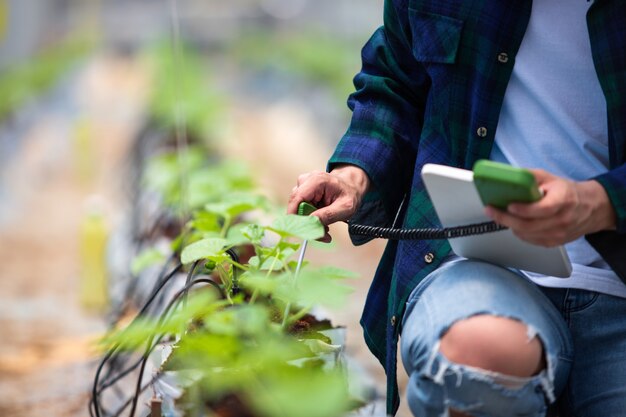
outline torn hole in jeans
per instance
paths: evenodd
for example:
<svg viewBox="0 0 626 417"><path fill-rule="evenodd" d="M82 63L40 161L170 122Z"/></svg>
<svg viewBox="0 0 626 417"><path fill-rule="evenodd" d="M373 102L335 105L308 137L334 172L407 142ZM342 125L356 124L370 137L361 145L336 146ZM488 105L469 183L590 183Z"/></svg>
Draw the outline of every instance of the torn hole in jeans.
<svg viewBox="0 0 626 417"><path fill-rule="evenodd" d="M554 367L556 363L555 358L550 357L543 340L536 327L526 323L515 317L498 316L485 312L470 316L489 315L510 319L522 323L526 326L526 341L529 342L536 338L541 342L545 363L545 368L533 376L527 377L518 377L467 365L455 363L448 360L440 351L440 340L433 346L430 357L423 369L431 371L430 378L436 383L441 385L445 375L454 374L457 380L456 387L460 386L462 375L465 374L470 378L483 381L490 384L494 384L506 390L520 390L534 379L537 379L550 403L555 402L554 387ZM439 355L438 365L436 371L432 373L435 360ZM451 325L441 332L441 337L453 326Z"/></svg>

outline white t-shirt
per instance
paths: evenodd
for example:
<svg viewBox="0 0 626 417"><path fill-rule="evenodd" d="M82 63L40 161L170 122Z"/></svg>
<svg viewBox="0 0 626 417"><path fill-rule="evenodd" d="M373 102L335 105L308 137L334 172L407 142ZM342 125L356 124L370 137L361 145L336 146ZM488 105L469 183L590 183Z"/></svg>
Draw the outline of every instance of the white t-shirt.
<svg viewBox="0 0 626 417"><path fill-rule="evenodd" d="M591 3L584 0L534 0L529 24L516 58L511 79L506 91L490 159L522 167L541 168L556 175L578 181L588 179L607 171L609 166L608 135L606 104L594 67L586 21L586 13ZM537 284L543 286L581 288L626 297L626 286L583 237L565 246L573 265L573 273L570 279L547 277L532 273L525 273Z"/></svg>

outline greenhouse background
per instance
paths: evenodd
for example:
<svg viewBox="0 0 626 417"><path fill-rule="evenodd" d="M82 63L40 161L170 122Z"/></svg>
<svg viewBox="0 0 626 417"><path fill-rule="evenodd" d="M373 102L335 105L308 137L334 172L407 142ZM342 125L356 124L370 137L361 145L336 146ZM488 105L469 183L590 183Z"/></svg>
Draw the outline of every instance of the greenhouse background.
<svg viewBox="0 0 626 417"><path fill-rule="evenodd" d="M114 324L125 321L129 303L146 295L146 266L136 262L149 243L161 249L163 237L185 227L177 216L166 217L145 187L167 183L168 165L151 165L151 158L168 150L178 163L193 165L194 149L204 149L204 159L234 161L225 177L244 169L271 204L283 211L299 173L322 169L349 121L350 113L345 103L360 65L360 49L382 20L382 0L0 0L0 330L4 340L0 347L0 414L10 416L54 415L59 417L88 415L94 376L104 352L98 341ZM358 321L369 284L385 242L375 241L360 247L351 246L345 225L333 225L334 243L309 245L307 262L352 270L360 277L349 282L352 292L340 307L322 311L336 324L346 328L345 357L365 393L365 406L349 415L384 415L384 372L365 346ZM197 189L172 192L169 203L183 218L207 192L225 186L214 183ZM139 404L137 415L146 415L146 404ZM110 401L108 415L117 407ZM398 415L409 415L403 406Z"/></svg>

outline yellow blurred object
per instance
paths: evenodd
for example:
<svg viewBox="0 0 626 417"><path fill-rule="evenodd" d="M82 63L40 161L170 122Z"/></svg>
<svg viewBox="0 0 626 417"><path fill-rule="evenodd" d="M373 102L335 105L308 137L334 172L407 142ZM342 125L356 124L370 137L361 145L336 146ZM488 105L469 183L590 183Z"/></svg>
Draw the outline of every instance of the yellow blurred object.
<svg viewBox="0 0 626 417"><path fill-rule="evenodd" d="M81 183L86 184L90 183L94 176L95 164L94 158L93 143L92 139L93 135L93 126L90 120L86 118L79 118L74 125L73 145L74 165L76 173Z"/></svg>
<svg viewBox="0 0 626 417"><path fill-rule="evenodd" d="M0 42L4 41L8 30L8 5L6 0L0 0Z"/></svg>
<svg viewBox="0 0 626 417"><path fill-rule="evenodd" d="M80 248L80 302L85 309L97 312L104 312L109 304L108 281L108 273L106 261L106 248L108 237L108 226L103 213L102 203L96 199L91 199L88 203L87 211L80 226L80 234L79 238Z"/></svg>

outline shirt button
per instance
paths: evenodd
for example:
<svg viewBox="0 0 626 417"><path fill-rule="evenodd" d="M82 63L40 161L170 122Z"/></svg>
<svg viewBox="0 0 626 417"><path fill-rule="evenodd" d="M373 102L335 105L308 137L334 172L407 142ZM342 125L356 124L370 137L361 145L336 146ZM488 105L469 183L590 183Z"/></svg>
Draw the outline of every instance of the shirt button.
<svg viewBox="0 0 626 417"><path fill-rule="evenodd" d="M395 314L393 317L392 315L390 322L392 327L395 327L396 323L397 320Z"/></svg>
<svg viewBox="0 0 626 417"><path fill-rule="evenodd" d="M434 260L435 257L434 254L429 252L424 257L424 259L427 264L431 264Z"/></svg>
<svg viewBox="0 0 626 417"><path fill-rule="evenodd" d="M502 53L499 53L497 58L499 62L504 64L508 62L509 60L508 54L504 52L500 52Z"/></svg>
<svg viewBox="0 0 626 417"><path fill-rule="evenodd" d="M477 135L482 138L486 137L488 132L486 127L479 127L477 130Z"/></svg>

